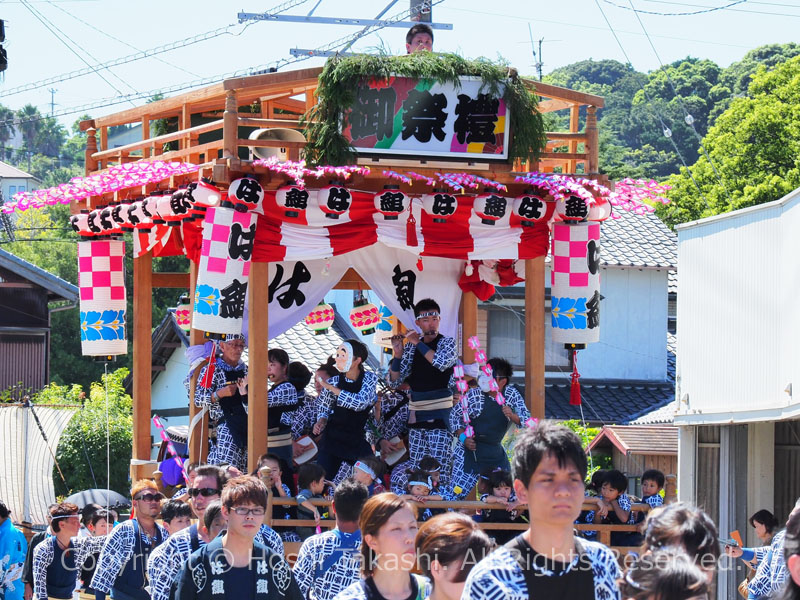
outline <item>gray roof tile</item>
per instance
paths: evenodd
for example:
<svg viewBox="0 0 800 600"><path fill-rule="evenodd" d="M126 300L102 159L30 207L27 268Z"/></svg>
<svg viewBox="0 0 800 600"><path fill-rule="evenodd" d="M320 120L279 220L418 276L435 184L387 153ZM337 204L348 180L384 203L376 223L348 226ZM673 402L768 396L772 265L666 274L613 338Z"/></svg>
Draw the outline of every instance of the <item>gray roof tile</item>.
<svg viewBox="0 0 800 600"><path fill-rule="evenodd" d="M677 237L654 213L636 214L619 210L614 212L619 218L609 219L603 223L601 243L601 264L611 266L657 267L675 269L677 265Z"/></svg>

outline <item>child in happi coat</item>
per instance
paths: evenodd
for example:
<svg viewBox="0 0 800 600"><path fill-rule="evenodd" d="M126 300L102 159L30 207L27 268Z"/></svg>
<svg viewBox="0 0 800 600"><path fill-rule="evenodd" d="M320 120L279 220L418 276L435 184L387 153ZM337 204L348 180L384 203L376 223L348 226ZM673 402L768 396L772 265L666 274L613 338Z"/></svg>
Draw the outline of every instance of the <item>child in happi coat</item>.
<svg viewBox="0 0 800 600"><path fill-rule="evenodd" d="M420 503L424 503L428 501L437 501L442 500L441 495L431 495L433 487L430 474L422 469L414 469L408 472L408 480L406 486L406 493L400 497L405 500L412 500ZM425 507L421 507L419 514L419 521L426 521L436 514L444 512L442 509L433 509Z"/></svg>
<svg viewBox="0 0 800 600"><path fill-rule="evenodd" d="M324 499L323 493L326 485L324 468L315 463L302 464L298 471L298 485L300 489L297 496L298 507L297 511L298 519L315 521L316 527L297 526L297 533L303 541L315 534L323 515L324 508L313 505L309 500L314 499Z"/></svg>
<svg viewBox="0 0 800 600"><path fill-rule="evenodd" d="M482 523L510 523L519 521L519 513L518 508L520 504L513 489L511 473L503 469L495 469L489 475L488 486L492 492L481 494L480 501L487 503L497 503L505 505L506 510L490 509L481 510ZM517 535L517 531L493 530L486 531L490 537L494 537L498 544L504 544Z"/></svg>
<svg viewBox="0 0 800 600"><path fill-rule="evenodd" d="M282 481L283 472L280 458L273 454L268 453L260 456L258 474L263 483L270 489L274 498L293 498L292 493L288 485ZM279 524L280 520L286 520L296 518L296 508L273 503L272 510L273 527L285 542L296 542L301 540L293 527L284 527ZM265 467L270 470L267 474Z"/></svg>

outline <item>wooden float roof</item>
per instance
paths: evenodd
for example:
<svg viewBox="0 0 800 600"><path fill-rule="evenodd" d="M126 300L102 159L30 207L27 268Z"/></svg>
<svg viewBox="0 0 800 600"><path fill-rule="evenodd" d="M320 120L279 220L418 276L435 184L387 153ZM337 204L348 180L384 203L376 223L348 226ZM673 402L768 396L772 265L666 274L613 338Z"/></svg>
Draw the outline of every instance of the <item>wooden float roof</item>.
<svg viewBox="0 0 800 600"><path fill-rule="evenodd" d="M241 106L265 99L277 100L316 90L322 67L302 69L231 78L215 84L98 118L81 121L81 129L108 127L141 122L143 118L153 120L175 116L181 112L185 106L190 106L193 113L209 110L221 110L224 106L226 93L231 90L237 90L237 103ZM584 105L601 108L605 105L602 97L544 83L530 79L523 79L526 86L546 99L541 102L541 112L548 112Z"/></svg>

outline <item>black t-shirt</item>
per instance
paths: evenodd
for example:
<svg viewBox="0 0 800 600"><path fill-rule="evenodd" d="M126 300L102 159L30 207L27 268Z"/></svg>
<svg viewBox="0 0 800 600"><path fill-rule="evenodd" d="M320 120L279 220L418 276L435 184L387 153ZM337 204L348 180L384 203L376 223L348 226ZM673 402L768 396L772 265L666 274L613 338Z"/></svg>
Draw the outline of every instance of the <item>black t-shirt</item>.
<svg viewBox="0 0 800 600"><path fill-rule="evenodd" d="M525 541L523 535L519 535L505 546L517 557L527 585L529 597L548 598L567 598L571 600L595 599L593 567L590 559L583 550L581 541L576 537L576 545L580 556L578 562L574 564L554 560L538 553Z"/></svg>
<svg viewBox="0 0 800 600"><path fill-rule="evenodd" d="M384 596L379 591L376 586L372 577L368 577L367 579L362 580L362 585L367 600L386 600ZM419 587L416 578L412 575L410 576L411 582L411 594L404 600L417 600L419 596Z"/></svg>

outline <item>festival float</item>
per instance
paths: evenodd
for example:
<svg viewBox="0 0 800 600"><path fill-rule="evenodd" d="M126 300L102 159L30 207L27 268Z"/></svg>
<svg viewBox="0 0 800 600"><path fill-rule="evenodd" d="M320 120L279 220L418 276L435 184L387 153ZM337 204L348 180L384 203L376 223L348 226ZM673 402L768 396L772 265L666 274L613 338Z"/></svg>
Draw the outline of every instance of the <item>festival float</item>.
<svg viewBox="0 0 800 600"><path fill-rule="evenodd" d="M152 473L150 428L152 288L165 287L184 289L178 314L194 345L241 332L249 338L249 469L267 448L267 341L303 320L317 333L324 334L333 318L324 296L330 289L375 290L385 307L358 300L350 320L363 335L383 336L414 325L413 303L431 296L442 306L441 332L458 340L463 364L484 368L486 357L477 338L477 300L491 297L495 286L525 282L525 388L532 417L544 418L545 291L550 288L554 339L575 351L599 339L601 298L599 277L600 229L613 210L649 211L665 190L653 182L627 180L613 184L598 171L597 110L604 106L600 97L525 79L507 66L445 54L419 53L405 57L361 56L330 58L325 67L243 77L81 123L87 135L86 176L53 188L18 194L3 210L23 210L61 203L70 205L78 238L83 354L107 358L127 351L127 337L133 340L133 479ZM108 149L108 129L118 125L140 124L146 137L154 120L177 120L177 131ZM208 422L190 401L190 456L193 461L206 456ZM153 273L152 257L185 255L191 260L189 273ZM542 113L569 110L569 131L545 132ZM133 245L133 289L125 291L122 259L126 237ZM573 402L580 402L577 361L574 357ZM551 281L545 282L545 256L552 254ZM133 297L133 315L126 315L126 293Z"/></svg>

